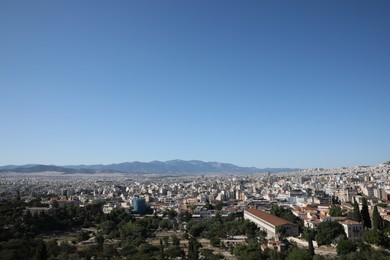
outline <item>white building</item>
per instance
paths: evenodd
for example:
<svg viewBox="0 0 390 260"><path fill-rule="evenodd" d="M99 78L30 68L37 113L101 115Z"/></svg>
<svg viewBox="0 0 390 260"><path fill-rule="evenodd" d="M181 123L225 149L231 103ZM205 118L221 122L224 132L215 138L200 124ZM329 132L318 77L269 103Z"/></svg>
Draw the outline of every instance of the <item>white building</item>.
<svg viewBox="0 0 390 260"><path fill-rule="evenodd" d="M361 240L362 238L364 228L362 222L358 222L351 220L344 220L346 221L341 221L339 222L343 227L348 239L353 240Z"/></svg>

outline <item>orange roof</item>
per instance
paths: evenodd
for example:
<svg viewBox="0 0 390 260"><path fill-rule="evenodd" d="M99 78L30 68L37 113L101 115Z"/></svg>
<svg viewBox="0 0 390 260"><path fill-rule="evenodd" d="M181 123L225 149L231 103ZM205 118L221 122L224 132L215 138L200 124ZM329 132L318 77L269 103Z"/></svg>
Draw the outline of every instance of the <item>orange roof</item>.
<svg viewBox="0 0 390 260"><path fill-rule="evenodd" d="M247 209L245 209L245 211L267 222L271 224L276 227L277 226L286 225L284 224L297 225L295 224L278 217L267 213L263 211L251 208Z"/></svg>

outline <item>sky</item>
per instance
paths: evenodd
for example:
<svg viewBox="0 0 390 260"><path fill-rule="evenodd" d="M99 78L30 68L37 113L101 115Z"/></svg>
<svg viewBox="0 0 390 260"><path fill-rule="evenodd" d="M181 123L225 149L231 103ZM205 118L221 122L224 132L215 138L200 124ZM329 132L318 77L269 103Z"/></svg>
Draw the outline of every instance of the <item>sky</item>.
<svg viewBox="0 0 390 260"><path fill-rule="evenodd" d="M390 1L256 1L173 1L98 1L61 0L57 1L6 1L0 1L0 165L37 163L63 165L182 159L225 162L243 166L266 167L332 167L379 164L390 159Z"/></svg>

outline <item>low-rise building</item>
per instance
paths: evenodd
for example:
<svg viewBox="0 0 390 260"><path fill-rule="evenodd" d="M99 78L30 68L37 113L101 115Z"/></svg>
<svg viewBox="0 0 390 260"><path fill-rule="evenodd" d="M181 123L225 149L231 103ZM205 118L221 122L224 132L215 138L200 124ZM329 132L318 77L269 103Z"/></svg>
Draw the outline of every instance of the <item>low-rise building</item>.
<svg viewBox="0 0 390 260"><path fill-rule="evenodd" d="M51 207L26 207L24 211L24 215L25 214L28 212L32 214L30 215L39 215L44 214L49 215L53 215L55 210Z"/></svg>
<svg viewBox="0 0 390 260"><path fill-rule="evenodd" d="M275 238L276 233L278 232L277 228L282 228L285 230L285 234L292 236L299 236L299 229L297 225L276 216L267 213L263 211L250 208L252 209L244 209L244 219L248 219L250 221L254 223L263 231L267 232L267 238Z"/></svg>
<svg viewBox="0 0 390 260"><path fill-rule="evenodd" d="M348 239L353 240L361 240L362 238L364 228L362 222L359 222L351 220L344 220L346 221L342 221L338 222L343 226L345 232Z"/></svg>

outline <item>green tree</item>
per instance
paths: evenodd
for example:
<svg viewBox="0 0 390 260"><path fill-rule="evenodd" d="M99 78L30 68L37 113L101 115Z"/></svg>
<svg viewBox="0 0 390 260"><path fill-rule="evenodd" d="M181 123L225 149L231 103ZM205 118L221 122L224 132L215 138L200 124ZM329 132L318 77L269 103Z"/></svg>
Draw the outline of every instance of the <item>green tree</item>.
<svg viewBox="0 0 390 260"><path fill-rule="evenodd" d="M191 237L189 241L188 250L188 259L191 260L198 260L199 258L199 249L201 246L201 245L197 240L196 238L192 237Z"/></svg>
<svg viewBox="0 0 390 260"><path fill-rule="evenodd" d="M59 251L59 247L56 240L50 240L46 242L47 249L48 253L48 256L52 256L56 257L58 255Z"/></svg>
<svg viewBox="0 0 390 260"><path fill-rule="evenodd" d="M239 258L237 259L248 260L246 259L251 260L251 259L256 260L260 259L260 260L265 258L262 254L259 243L254 239L250 239L247 244L241 244L236 246L233 250L233 254Z"/></svg>
<svg viewBox="0 0 390 260"><path fill-rule="evenodd" d="M172 245L177 246L181 245L180 244L180 240L176 235L172 235L171 237L172 243Z"/></svg>
<svg viewBox="0 0 390 260"><path fill-rule="evenodd" d="M221 242L220 238L216 236L215 236L211 238L210 241L211 246L215 247L219 247Z"/></svg>
<svg viewBox="0 0 390 260"><path fill-rule="evenodd" d="M339 237L344 237L345 239L345 234L343 226L337 222L333 221L325 221L320 223L317 227L315 239L316 240L318 245L330 245L335 239Z"/></svg>
<svg viewBox="0 0 390 260"><path fill-rule="evenodd" d="M310 260L312 259L307 251L296 247L297 248L292 249L288 254L286 258L286 260Z"/></svg>
<svg viewBox="0 0 390 260"><path fill-rule="evenodd" d="M373 228L376 229L381 230L383 227L383 220L378 211L378 208L376 204L373 210Z"/></svg>
<svg viewBox="0 0 390 260"><path fill-rule="evenodd" d="M310 229L307 235L308 247L308 252L311 257L312 257L316 254L315 253L313 242L312 232Z"/></svg>
<svg viewBox="0 0 390 260"><path fill-rule="evenodd" d="M218 201L215 205L215 209L220 211L224 205L222 201Z"/></svg>
<svg viewBox="0 0 390 260"><path fill-rule="evenodd" d="M369 229L371 228L371 219L369 213L367 202L366 198L363 198L361 214L364 224L365 227Z"/></svg>
<svg viewBox="0 0 390 260"><path fill-rule="evenodd" d="M46 260L48 257L47 248L44 242L42 241L40 241L36 250L36 253L34 258L36 259L34 260Z"/></svg>
<svg viewBox="0 0 390 260"><path fill-rule="evenodd" d="M103 249L104 240L105 240L103 236L101 235L97 235L96 237L96 241L98 248L98 249L102 251Z"/></svg>
<svg viewBox="0 0 390 260"><path fill-rule="evenodd" d="M326 260L326 258L324 256L320 255L315 255L313 258L313 260Z"/></svg>
<svg viewBox="0 0 390 260"><path fill-rule="evenodd" d="M353 211L352 218L354 221L361 222L362 218L360 213L359 206L356 200L354 199L353 207Z"/></svg>
<svg viewBox="0 0 390 260"><path fill-rule="evenodd" d="M79 242L84 241L89 239L89 234L83 231L82 231L78 233L77 236L77 241Z"/></svg>
<svg viewBox="0 0 390 260"><path fill-rule="evenodd" d="M294 223L300 226L301 227L303 227L303 221L298 217L294 215L291 211L292 210L286 209L276 204L273 204L271 207L270 212L271 214L286 220L290 222Z"/></svg>
<svg viewBox="0 0 390 260"><path fill-rule="evenodd" d="M58 208L59 206L59 204L57 200L54 200L52 204L53 208Z"/></svg>
<svg viewBox="0 0 390 260"><path fill-rule="evenodd" d="M383 231L375 228L371 230L369 230L364 232L363 237L363 241L364 241L370 244L379 246L388 247L389 245L389 239L388 237L384 235Z"/></svg>
<svg viewBox="0 0 390 260"><path fill-rule="evenodd" d="M170 259L175 259L179 257L184 257L184 251L178 246L168 246L170 247L166 248L165 253L169 258Z"/></svg>
<svg viewBox="0 0 390 260"><path fill-rule="evenodd" d="M186 211L179 213L178 218L180 219L178 220L182 222L186 222L190 221L190 220L192 216L190 212Z"/></svg>
<svg viewBox="0 0 390 260"><path fill-rule="evenodd" d="M329 215L332 217L338 217L343 215L342 212L341 208L340 206L332 205L329 209Z"/></svg>
<svg viewBox="0 0 390 260"><path fill-rule="evenodd" d="M357 250L357 246L356 242L355 242L351 240L342 240L338 241L336 249L338 255L346 255Z"/></svg>
<svg viewBox="0 0 390 260"><path fill-rule="evenodd" d="M199 222L197 223L196 223L190 227L189 232L192 236L197 237L199 237L204 230L206 229L204 223Z"/></svg>
<svg viewBox="0 0 390 260"><path fill-rule="evenodd" d="M170 209L165 212L163 213L165 214L169 217L168 218L172 220L173 219L177 216L177 212L173 209Z"/></svg>

